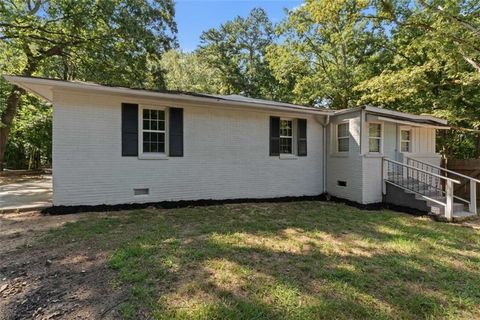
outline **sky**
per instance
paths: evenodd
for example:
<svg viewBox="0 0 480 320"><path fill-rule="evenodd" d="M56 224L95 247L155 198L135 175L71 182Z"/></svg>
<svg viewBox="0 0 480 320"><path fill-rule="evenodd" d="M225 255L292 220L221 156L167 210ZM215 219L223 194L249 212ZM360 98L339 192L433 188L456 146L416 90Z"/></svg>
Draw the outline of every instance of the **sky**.
<svg viewBox="0 0 480 320"><path fill-rule="evenodd" d="M300 5L304 1L296 0L195 0L176 0L175 4L176 13L175 17L178 29L178 37L180 49L184 51L194 51L200 42L200 36L203 31L217 27L226 21L231 20L237 16L247 16L252 9L256 7L260 7L264 9L273 23L280 22L285 15L283 8L291 9Z"/></svg>

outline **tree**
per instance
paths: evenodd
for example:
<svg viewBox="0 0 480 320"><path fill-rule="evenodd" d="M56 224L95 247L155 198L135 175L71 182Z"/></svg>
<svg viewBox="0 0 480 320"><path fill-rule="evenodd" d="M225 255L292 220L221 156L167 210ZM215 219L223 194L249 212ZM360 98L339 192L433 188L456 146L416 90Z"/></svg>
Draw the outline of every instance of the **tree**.
<svg viewBox="0 0 480 320"><path fill-rule="evenodd" d="M172 0L107 0L80 0L76 1L62 0L9 0L0 3L0 24L1 56L12 58L2 61L2 70L27 76L36 75L52 76L67 79L91 80L108 84L159 87L163 86L162 72L157 66L162 53L176 44L175 40L176 26L174 20L174 8ZM5 106L1 111L0 144L0 165L4 160L5 148L12 123L25 91L14 85L7 92L3 91Z"/></svg>
<svg viewBox="0 0 480 320"><path fill-rule="evenodd" d="M477 13L480 6L479 0L461 2L445 0L447 1L421 1L413 4L408 1L396 2L379 2L376 14L369 17L383 22L391 34L388 45L393 56L379 75L367 79L355 88L361 95L360 103L371 103L393 109L416 113L430 113L449 120L450 125L472 129L480 129L479 109L480 101L480 73L478 67L480 60L480 18ZM442 152L447 156L464 157L480 156L480 136L470 131L456 131L448 131L440 140Z"/></svg>
<svg viewBox="0 0 480 320"><path fill-rule="evenodd" d="M212 68L216 70L221 82L220 93L225 94L240 93L251 97L277 99L281 97L283 93L272 75L265 58L267 47L273 43L274 34L272 24L263 9L254 8L246 18L238 17L223 24L218 28L205 31L201 36L201 43L198 53L208 64Z"/></svg>
<svg viewBox="0 0 480 320"><path fill-rule="evenodd" d="M380 72L384 60L388 59L389 53L382 48L387 39L382 29L368 21L362 13L370 7L368 1L344 0L335 1L308 1L303 5L289 12L286 18L277 28L278 35L285 40L281 43L270 46L267 57L271 67L276 77L282 84L293 87L294 101L298 103L315 104L335 108L347 108L355 106L360 94L353 90L354 86Z"/></svg>
<svg viewBox="0 0 480 320"><path fill-rule="evenodd" d="M10 134L8 142L5 160L10 168L21 169L25 168L32 169L38 169L42 167L51 165L52 137L52 108L48 105L42 104L34 96L26 95L23 100L23 104L16 116Z"/></svg>
<svg viewBox="0 0 480 320"><path fill-rule="evenodd" d="M216 69L210 67L203 57L196 52L186 53L176 50L171 50L163 54L160 65L165 71L165 83L168 90L173 90L202 93L219 93L221 86L221 80Z"/></svg>

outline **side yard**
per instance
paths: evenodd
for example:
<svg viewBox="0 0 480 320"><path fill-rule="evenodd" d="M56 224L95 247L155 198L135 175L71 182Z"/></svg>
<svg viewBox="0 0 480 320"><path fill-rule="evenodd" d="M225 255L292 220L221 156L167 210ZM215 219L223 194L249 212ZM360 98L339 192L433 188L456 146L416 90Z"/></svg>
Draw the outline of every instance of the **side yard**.
<svg viewBox="0 0 480 320"><path fill-rule="evenodd" d="M428 219L387 211L366 212L337 203L307 201L303 202L270 204L243 204L165 210L149 209L124 212L37 217L38 221L60 219L42 230L22 231L14 215L0 216L0 242L8 240L10 245L0 250L0 313L5 319L28 318L85 318L174 319L472 319L480 317L480 232L478 228L432 222ZM19 231L7 233L9 226L16 225Z"/></svg>

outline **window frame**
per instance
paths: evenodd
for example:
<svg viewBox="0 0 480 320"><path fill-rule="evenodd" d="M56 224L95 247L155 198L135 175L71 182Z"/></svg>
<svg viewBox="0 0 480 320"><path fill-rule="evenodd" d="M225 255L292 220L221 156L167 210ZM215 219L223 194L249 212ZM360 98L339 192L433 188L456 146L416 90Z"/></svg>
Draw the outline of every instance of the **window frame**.
<svg viewBox="0 0 480 320"><path fill-rule="evenodd" d="M340 154L346 154L350 152L350 122L348 121L344 121L337 124L336 125L335 130L336 148L336 152ZM348 141L347 146L347 150L340 151L339 149L340 147L339 139L345 139ZM339 136L339 127L342 125L346 125L347 127L347 135L345 136Z"/></svg>
<svg viewBox="0 0 480 320"><path fill-rule="evenodd" d="M279 152L280 156L292 156L296 155L295 144L295 139L296 135L295 131L296 127L295 119L292 118L280 117L279 134ZM282 121L290 121L291 123L291 136L285 136L281 135L281 125ZM291 139L291 153L287 153L281 152L281 140L282 138L286 138Z"/></svg>
<svg viewBox="0 0 480 320"><path fill-rule="evenodd" d="M368 149L368 153L371 154L383 154L384 131L384 124L381 122L371 121L369 123L368 121L367 132L368 144L367 142ZM370 125L380 125L380 136L378 137L374 137L370 136ZM379 151L371 151L370 148L370 140L372 139L379 140Z"/></svg>
<svg viewBox="0 0 480 320"><path fill-rule="evenodd" d="M412 151L413 132L412 128L410 127L400 127L399 130L399 146L400 152L405 153L411 153ZM402 131L410 131L409 140L403 140L402 137ZM404 142L408 142L408 149L407 151L403 151L402 148L402 143Z"/></svg>
<svg viewBox="0 0 480 320"><path fill-rule="evenodd" d="M156 105L151 105L143 104L138 106L138 124L139 128L138 132L138 149L139 147L138 158L141 159L167 159L168 151L168 107L164 106ZM151 129L143 130L143 109L153 110L157 110L164 111L164 115L165 117L164 121L165 125L164 130L149 130ZM164 145L164 152L143 152L143 132L151 132L164 133L165 140Z"/></svg>

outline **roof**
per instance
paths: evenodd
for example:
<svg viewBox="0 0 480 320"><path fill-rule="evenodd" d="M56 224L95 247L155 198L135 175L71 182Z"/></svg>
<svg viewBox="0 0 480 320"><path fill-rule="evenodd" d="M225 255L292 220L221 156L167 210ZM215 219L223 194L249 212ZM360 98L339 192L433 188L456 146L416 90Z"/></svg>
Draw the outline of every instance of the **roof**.
<svg viewBox="0 0 480 320"><path fill-rule="evenodd" d="M109 86L89 82L77 81L72 81L35 77L4 75L6 80L53 103L53 89L61 89L78 91L87 90L91 92L107 93L128 96L136 96L146 98L159 98L174 101L181 101L193 103L202 103L226 105L241 107L251 107L255 108L280 110L290 112L296 112L323 115L333 115L334 111L323 108L313 107L268 100L250 98L239 95L221 95L197 93L178 91L157 90Z"/></svg>
<svg viewBox="0 0 480 320"><path fill-rule="evenodd" d="M448 127L447 121L430 115L417 115L406 113L370 106L339 110L334 111L329 109L316 107L299 105L269 100L251 98L240 95L222 95L197 93L178 91L156 90L102 85L90 82L76 81L69 81L49 78L3 75L6 80L23 88L45 99L50 102L53 102L53 90L58 89L78 91L84 91L114 94L124 96L136 96L142 98L158 98L174 102L180 102L206 106L219 105L236 107L275 110L290 112L334 116L364 110L368 113L380 116L400 122L404 122L446 128Z"/></svg>
<svg viewBox="0 0 480 320"><path fill-rule="evenodd" d="M362 107L347 109L339 110L335 112L335 115L347 114L353 112L361 110L365 110L369 114L376 115L382 117L388 118L393 120L397 120L397 122L407 122L415 124L421 124L439 127L449 128L447 119L446 120L429 115L418 115L402 112L371 106L362 106Z"/></svg>

